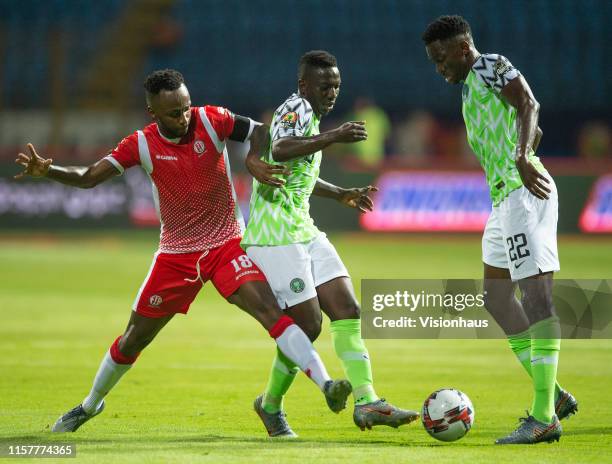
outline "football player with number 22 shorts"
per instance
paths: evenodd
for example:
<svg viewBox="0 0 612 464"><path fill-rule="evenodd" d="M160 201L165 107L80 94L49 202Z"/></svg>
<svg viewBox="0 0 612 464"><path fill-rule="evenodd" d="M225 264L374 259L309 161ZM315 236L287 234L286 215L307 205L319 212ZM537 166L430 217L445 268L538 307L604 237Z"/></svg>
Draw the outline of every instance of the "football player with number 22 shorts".
<svg viewBox="0 0 612 464"><path fill-rule="evenodd" d="M512 350L532 379L534 394L531 410L518 428L507 436L497 440L496 444L529 444L559 440L562 430L559 420L577 412L577 402L571 394L561 388L556 380L560 340L560 326L552 301L553 273L559 270L556 233L558 214L558 201L555 183L535 154L542 134L538 126L539 105L524 77L504 56L496 54L481 54L475 48L470 26L462 16L442 16L428 25L422 37L430 60L435 64L437 72L450 84L462 83L462 109L469 143L484 169L493 205L482 239L482 257L484 264L484 291L486 308L504 330ZM514 296L517 283L521 291L521 302Z"/></svg>

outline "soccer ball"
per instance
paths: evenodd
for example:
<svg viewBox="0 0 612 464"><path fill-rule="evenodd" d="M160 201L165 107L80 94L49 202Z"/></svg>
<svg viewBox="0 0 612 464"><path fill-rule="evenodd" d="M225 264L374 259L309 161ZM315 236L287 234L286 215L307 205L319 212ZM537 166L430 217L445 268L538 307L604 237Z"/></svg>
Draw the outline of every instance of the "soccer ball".
<svg viewBox="0 0 612 464"><path fill-rule="evenodd" d="M421 417L423 425L427 432L435 439L448 442L457 440L465 436L472 426L474 422L474 409L472 403L466 394L456 389L441 389L432 393L426 400L423 405Z"/></svg>

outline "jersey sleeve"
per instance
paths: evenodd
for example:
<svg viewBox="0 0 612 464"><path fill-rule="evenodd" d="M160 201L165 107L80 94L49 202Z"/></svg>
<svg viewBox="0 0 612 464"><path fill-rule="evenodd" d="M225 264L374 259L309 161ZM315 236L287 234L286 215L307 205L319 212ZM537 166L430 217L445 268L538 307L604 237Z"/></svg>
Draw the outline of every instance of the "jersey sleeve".
<svg viewBox="0 0 612 464"><path fill-rule="evenodd" d="M304 98L296 98L288 101L275 112L272 121L272 141L285 137L302 136L305 134L306 130L310 124L313 117L313 112L309 103Z"/></svg>
<svg viewBox="0 0 612 464"><path fill-rule="evenodd" d="M220 140L224 140L228 139L234 130L235 120L235 115L229 110L225 108L216 106L206 106L205 109L206 114L210 121L210 122L218 136Z"/></svg>
<svg viewBox="0 0 612 464"><path fill-rule="evenodd" d="M473 67L474 72L487 86L496 91L499 92L512 80L521 75L519 71L515 68L507 58L501 55L495 54L484 54L480 58Z"/></svg>
<svg viewBox="0 0 612 464"><path fill-rule="evenodd" d="M112 163L118 171L123 174L124 170L136 165L140 164L140 158L138 148L137 134L134 133L124 138L104 159L105 159Z"/></svg>
<svg viewBox="0 0 612 464"><path fill-rule="evenodd" d="M236 114L234 116L235 118L234 127L232 132L229 137L229 139L238 142L243 143L250 139L254 129L261 124L247 117Z"/></svg>

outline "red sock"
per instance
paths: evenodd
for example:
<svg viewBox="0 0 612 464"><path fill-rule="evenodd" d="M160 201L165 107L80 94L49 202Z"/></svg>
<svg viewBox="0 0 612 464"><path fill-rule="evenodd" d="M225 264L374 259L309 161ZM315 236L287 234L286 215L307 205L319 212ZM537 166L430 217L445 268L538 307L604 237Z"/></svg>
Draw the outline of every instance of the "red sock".
<svg viewBox="0 0 612 464"><path fill-rule="evenodd" d="M138 353L133 356L127 356L122 353L119 349L119 343L121 339L121 336L119 336L110 347L110 354L114 362L118 364L133 364L141 353Z"/></svg>
<svg viewBox="0 0 612 464"><path fill-rule="evenodd" d="M285 356L299 366L301 370L307 374L309 378L323 390L327 381L331 380L318 354L307 336L291 317L283 315L274 325L269 331L270 336L274 338L279 348Z"/></svg>
<svg viewBox="0 0 612 464"><path fill-rule="evenodd" d="M282 315L279 319L269 331L270 336L275 339L282 335L286 329L286 328L295 323L293 319L286 315Z"/></svg>

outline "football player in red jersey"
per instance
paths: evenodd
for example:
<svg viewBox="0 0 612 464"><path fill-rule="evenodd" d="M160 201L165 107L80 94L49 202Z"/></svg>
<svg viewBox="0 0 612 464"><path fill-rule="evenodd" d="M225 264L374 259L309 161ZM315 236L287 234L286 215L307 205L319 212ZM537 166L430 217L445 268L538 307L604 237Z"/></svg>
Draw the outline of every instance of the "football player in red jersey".
<svg viewBox="0 0 612 464"><path fill-rule="evenodd" d="M345 407L351 387L347 380L332 380L306 334L287 316L283 315L263 274L239 246L244 225L233 188L225 144L228 139L242 142L251 141L251 152L260 152L268 139L268 128L224 108L212 106L192 107L190 96L182 75L176 70L159 70L149 75L145 81L147 109L155 122L123 139L109 155L86 167L63 167L52 164L52 160L40 157L32 145L28 144L28 154L19 153L16 162L25 169L14 178L27 176L48 178L66 185L82 188L91 188L120 174L131 166L140 165L151 178L154 196L161 224L160 245L147 275L136 297L128 325L124 333L116 339L102 360L89 395L77 406L59 418L52 428L54 432L76 431L81 425L104 410L104 398L136 360L139 354L176 313L185 313L204 283L210 280L222 296L257 319L275 340L281 350L298 365L322 389L331 411L338 412ZM273 185L281 185L275 174L284 172L284 168L266 164L255 156L249 156L249 171L259 179Z"/></svg>

